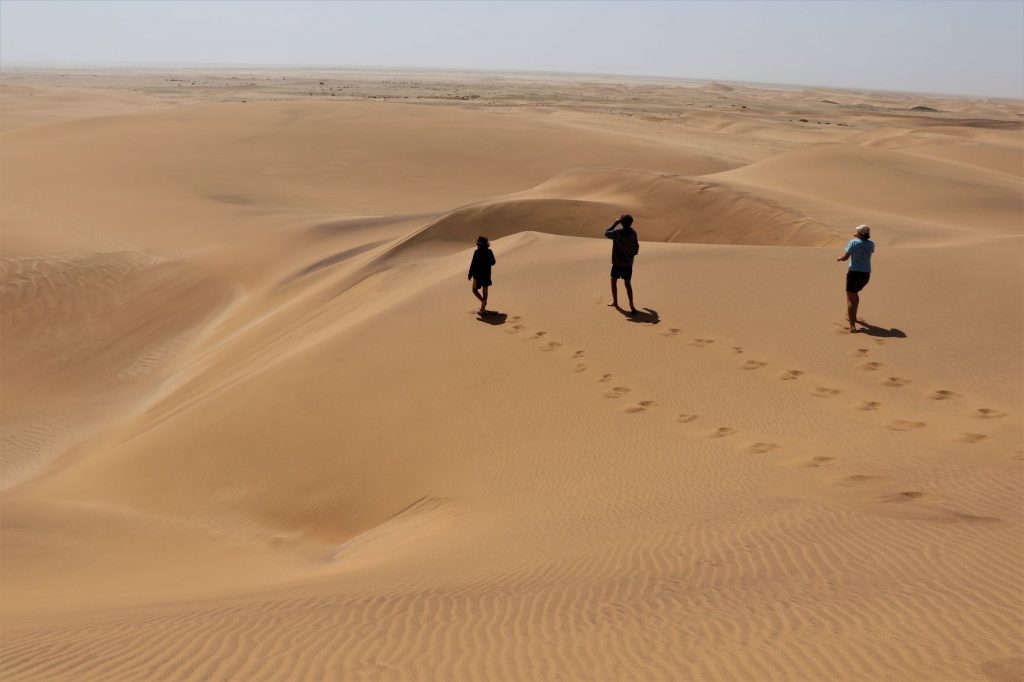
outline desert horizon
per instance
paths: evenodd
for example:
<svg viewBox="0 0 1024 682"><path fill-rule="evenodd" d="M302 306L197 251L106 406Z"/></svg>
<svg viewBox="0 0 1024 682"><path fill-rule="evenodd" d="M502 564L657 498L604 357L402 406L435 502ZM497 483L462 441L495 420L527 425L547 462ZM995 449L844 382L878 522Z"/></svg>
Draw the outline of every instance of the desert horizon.
<svg viewBox="0 0 1024 682"><path fill-rule="evenodd" d="M1024 455L1024 100L730 82L490 71L37 69L0 72L0 512L0 673L5 680L464 679L1020 680L1024 674L1022 499ZM849 329L842 257L859 225L869 225L874 251L854 334ZM608 306L613 243L604 231L627 213L640 241L631 273L636 315L618 281L619 309ZM478 236L487 237L495 259L485 315L466 278Z"/></svg>

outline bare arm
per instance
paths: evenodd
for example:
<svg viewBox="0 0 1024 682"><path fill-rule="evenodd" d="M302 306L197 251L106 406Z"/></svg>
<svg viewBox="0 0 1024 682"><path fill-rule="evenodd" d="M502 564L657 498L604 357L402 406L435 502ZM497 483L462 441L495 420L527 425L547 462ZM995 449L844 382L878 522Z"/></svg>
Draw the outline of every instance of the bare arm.
<svg viewBox="0 0 1024 682"><path fill-rule="evenodd" d="M848 252L841 257L836 259L838 260L836 261L845 261L849 259L850 257L850 253Z"/></svg>

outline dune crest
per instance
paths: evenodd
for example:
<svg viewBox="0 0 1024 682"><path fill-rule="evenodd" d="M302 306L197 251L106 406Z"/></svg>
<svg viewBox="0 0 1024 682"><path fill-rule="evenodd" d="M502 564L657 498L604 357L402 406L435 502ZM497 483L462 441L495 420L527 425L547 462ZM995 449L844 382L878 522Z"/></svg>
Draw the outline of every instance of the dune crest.
<svg viewBox="0 0 1024 682"><path fill-rule="evenodd" d="M581 237L601 236L600 229L626 211L635 216L642 240L659 242L758 245L820 246L836 241L836 230L775 202L729 186L695 177L611 169L579 169L566 172L530 190L462 207L439 218L419 233L418 240L440 239L467 242L479 234L501 237L526 230Z"/></svg>

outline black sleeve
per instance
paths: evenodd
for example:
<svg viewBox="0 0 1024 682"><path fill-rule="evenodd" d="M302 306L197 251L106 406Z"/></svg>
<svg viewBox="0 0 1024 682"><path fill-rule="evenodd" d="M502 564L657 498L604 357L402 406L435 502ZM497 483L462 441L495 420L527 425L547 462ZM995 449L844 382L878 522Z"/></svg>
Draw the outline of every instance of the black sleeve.
<svg viewBox="0 0 1024 682"><path fill-rule="evenodd" d="M489 248L487 252L488 253L490 265L492 265L496 264L496 260L494 254Z"/></svg>
<svg viewBox="0 0 1024 682"><path fill-rule="evenodd" d="M474 251L474 252L468 272L467 279L472 279L475 268L477 264L478 256L479 251Z"/></svg>

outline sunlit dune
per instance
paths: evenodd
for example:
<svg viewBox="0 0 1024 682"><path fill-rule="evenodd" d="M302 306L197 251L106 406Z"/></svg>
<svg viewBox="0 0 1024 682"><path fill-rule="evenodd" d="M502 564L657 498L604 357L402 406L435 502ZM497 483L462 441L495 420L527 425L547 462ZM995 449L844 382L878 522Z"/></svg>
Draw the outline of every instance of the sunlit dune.
<svg viewBox="0 0 1024 682"><path fill-rule="evenodd" d="M0 78L0 262L2 589L0 675L5 680L552 680L571 679L1010 680L1022 663L1022 413L1022 158L1020 103L854 92L566 78L499 81L468 73L457 90L451 74L325 76L288 73L241 90L227 75L111 74L88 77L22 74ZM641 243L634 270L637 316L609 307L610 244L603 231L624 212L634 216ZM877 249L854 335L845 322L843 249L860 223L870 223ZM488 315L477 315L466 272L477 236L486 235L496 256Z"/></svg>

